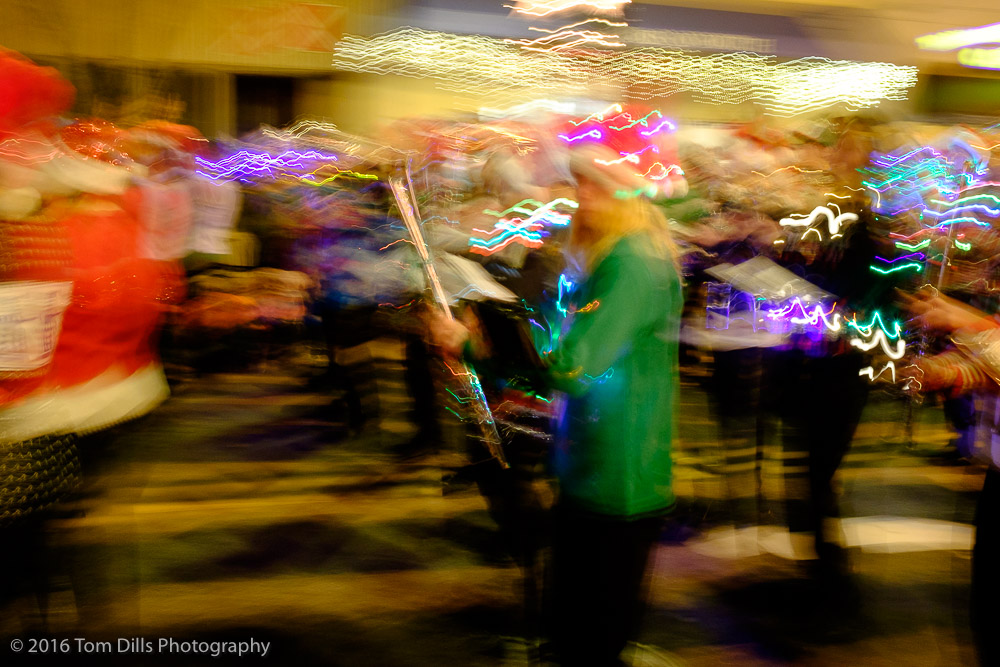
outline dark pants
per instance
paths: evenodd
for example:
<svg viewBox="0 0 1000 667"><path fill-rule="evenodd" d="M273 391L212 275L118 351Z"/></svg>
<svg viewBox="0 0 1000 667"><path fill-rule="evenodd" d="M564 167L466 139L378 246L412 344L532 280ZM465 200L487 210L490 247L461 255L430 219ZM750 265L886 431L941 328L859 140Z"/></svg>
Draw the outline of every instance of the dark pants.
<svg viewBox="0 0 1000 667"><path fill-rule="evenodd" d="M738 527L754 525L759 522L761 489L760 478L760 461L762 457L766 416L761 409L762 351L758 347L725 351L715 351L714 356L711 395L718 425L723 477L725 481L729 520Z"/></svg>
<svg viewBox="0 0 1000 667"><path fill-rule="evenodd" d="M945 399L943 405L945 416L957 433L957 437L952 441L959 455L965 458L970 458L974 455L975 429L977 416L974 397L969 394L957 397Z"/></svg>
<svg viewBox="0 0 1000 667"><path fill-rule="evenodd" d="M976 648L983 666L1000 664L1000 648L996 634L1000 624L1000 471L990 468L986 474L984 485L978 501L975 520L976 534L972 560L971 604L970 617Z"/></svg>
<svg viewBox="0 0 1000 667"><path fill-rule="evenodd" d="M820 565L840 571L846 567L842 551L827 530L824 520L839 517L839 505L832 479L849 448L867 400L869 385L858 376L864 360L859 355L849 354L824 357L810 357L793 350L778 353L771 370L774 374L772 382L780 399L779 411L782 421L782 441L785 458L786 511L789 530L793 532L809 532L813 534Z"/></svg>
<svg viewBox="0 0 1000 667"><path fill-rule="evenodd" d="M662 523L660 518L629 521L585 514L562 507L557 509L554 519L552 577L553 612L552 623L554 646L561 664L568 666L592 665L596 667L619 664L619 655L638 629L643 609L643 586L649 554L659 535Z"/></svg>
<svg viewBox="0 0 1000 667"><path fill-rule="evenodd" d="M141 587L138 526L132 511L147 484L149 465L143 458L149 456L150 435L163 428L155 413L81 437L78 444L83 482L81 491L84 511L89 513L95 505L114 505L121 519L110 526L98 524L85 528L94 545L87 548L70 547L68 564L78 613L87 623L88 630L104 636L138 632ZM131 515L131 520L124 520L126 515Z"/></svg>
<svg viewBox="0 0 1000 667"><path fill-rule="evenodd" d="M368 306L348 307L339 307L327 306L322 311L322 319L329 357L328 375L333 385L342 390L348 426L352 429L359 430L370 415L365 413L361 392L362 376L371 369L359 369L337 363L336 356L338 350L353 347L369 341L376 336L373 321L376 309Z"/></svg>

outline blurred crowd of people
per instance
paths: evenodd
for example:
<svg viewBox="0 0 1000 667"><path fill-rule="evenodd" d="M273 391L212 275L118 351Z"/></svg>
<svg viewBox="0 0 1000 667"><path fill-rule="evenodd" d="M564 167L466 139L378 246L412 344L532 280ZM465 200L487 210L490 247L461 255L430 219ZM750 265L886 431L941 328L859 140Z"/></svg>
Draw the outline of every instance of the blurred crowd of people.
<svg viewBox="0 0 1000 667"><path fill-rule="evenodd" d="M128 456L130 427L170 395L160 349L173 376L242 367L305 339L317 339L328 366L312 386L337 395L350 435L376 434L372 442L405 456L448 445L462 453L528 583L529 632L548 635L562 664L615 664L638 622L648 557L677 501L670 479L680 367L703 379L717 417L718 447L701 454L723 473L728 520L740 530L783 520L793 534L801 534L822 597L850 607L854 593L849 560L832 521L839 516L835 474L849 447L873 387L911 401L920 392L946 392L959 432L968 435L970 392L994 392L1000 375L991 310L996 281L996 129L906 124L853 116L774 124L680 127L658 110L612 104L587 115L398 122L372 142L313 120L210 143L193 128L156 121L124 129L101 120L62 120L74 93L65 81L14 54L0 53L0 84L16 92L0 100L0 361L0 525L16 549L5 549L3 573L29 571L45 521L97 492L102 464ZM987 566L997 549L996 467L990 467L980 505L974 622L982 638L992 625L996 572ZM404 359L415 432L396 433L370 382L379 353ZM783 491L777 516L761 490L762 450L769 442L783 448ZM371 340L392 342L373 354ZM977 453L966 439L961 456ZM23 580L3 581L15 593Z"/></svg>

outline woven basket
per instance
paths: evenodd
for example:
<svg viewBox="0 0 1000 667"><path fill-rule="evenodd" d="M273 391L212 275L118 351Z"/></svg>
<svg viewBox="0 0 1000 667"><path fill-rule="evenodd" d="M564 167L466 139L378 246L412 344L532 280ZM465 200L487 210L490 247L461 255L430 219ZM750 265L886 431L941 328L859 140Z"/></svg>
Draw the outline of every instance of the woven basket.
<svg viewBox="0 0 1000 667"><path fill-rule="evenodd" d="M30 440L0 446L0 527L7 527L24 521L39 514L64 498L80 485L80 464L74 436L58 436L44 436Z"/></svg>

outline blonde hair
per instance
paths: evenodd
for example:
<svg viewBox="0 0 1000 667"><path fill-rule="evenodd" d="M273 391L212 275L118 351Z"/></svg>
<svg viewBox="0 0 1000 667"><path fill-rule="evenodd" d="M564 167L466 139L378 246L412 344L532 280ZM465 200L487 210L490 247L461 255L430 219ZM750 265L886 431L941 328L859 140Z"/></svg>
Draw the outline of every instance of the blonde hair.
<svg viewBox="0 0 1000 667"><path fill-rule="evenodd" d="M645 235L649 242L648 248L654 256L670 262L679 270L679 254L670 234L666 217L646 197L635 196L625 199L614 199L602 208L600 215L586 225L572 225L569 245L571 249L582 261L586 270L590 273L623 238L633 235Z"/></svg>
<svg viewBox="0 0 1000 667"><path fill-rule="evenodd" d="M570 248L581 261L586 271L591 272L619 241L627 236L641 234L648 237L650 249L653 255L672 262L679 271L679 254L670 234L666 217L645 195L655 189L620 160L615 160L616 154L605 146L591 145L574 151L570 158L571 171L578 181L585 180L595 185L602 194L602 201L589 213L595 217L583 225L571 225Z"/></svg>

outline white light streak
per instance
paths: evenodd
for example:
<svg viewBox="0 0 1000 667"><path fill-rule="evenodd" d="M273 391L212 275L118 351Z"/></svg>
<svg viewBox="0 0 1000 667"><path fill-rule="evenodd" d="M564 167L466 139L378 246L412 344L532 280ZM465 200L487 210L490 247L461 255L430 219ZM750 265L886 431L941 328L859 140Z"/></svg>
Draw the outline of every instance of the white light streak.
<svg viewBox="0 0 1000 667"><path fill-rule="evenodd" d="M916 68L883 63L836 61L814 56L781 63L775 57L749 53L725 53L709 54L653 48L613 51L593 49L577 53L527 51L501 39L472 35L459 35L403 27L395 31L370 37L346 36L336 46L333 65L337 70L435 79L442 90L497 99L547 95L586 96L596 84L608 88L625 98L643 100L667 97L687 91L698 102L712 104L758 103L770 115L791 116L840 104L852 109L874 107L886 100L903 100L916 81Z"/></svg>

